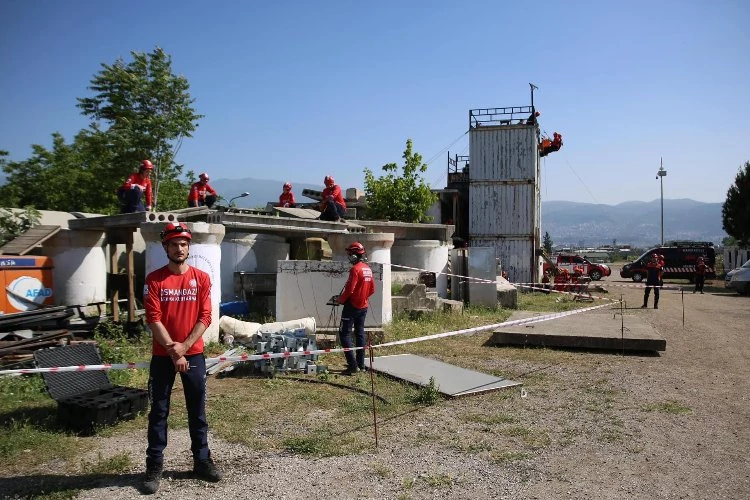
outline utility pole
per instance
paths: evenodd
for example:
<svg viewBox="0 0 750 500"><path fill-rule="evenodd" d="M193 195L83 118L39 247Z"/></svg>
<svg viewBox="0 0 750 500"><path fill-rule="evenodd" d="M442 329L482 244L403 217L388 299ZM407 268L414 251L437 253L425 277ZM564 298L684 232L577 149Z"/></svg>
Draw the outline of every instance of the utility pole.
<svg viewBox="0 0 750 500"><path fill-rule="evenodd" d="M661 197L661 246L665 245L664 244L664 208L663 185L663 177L667 175L667 171L663 167L663 158L660 157L660 168L657 173L656 179L660 179Z"/></svg>

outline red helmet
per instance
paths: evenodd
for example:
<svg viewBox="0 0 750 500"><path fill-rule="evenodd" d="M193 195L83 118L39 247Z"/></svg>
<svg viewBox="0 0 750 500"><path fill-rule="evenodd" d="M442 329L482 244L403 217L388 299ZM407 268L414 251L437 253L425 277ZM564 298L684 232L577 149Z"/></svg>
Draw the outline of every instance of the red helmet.
<svg viewBox="0 0 750 500"><path fill-rule="evenodd" d="M336 184L333 177L329 175L324 178L324 184L326 187L330 187Z"/></svg>
<svg viewBox="0 0 750 500"><path fill-rule="evenodd" d="M361 243L357 242L352 242L346 249L347 253L349 254L353 254L361 256L365 254L365 249L363 245Z"/></svg>
<svg viewBox="0 0 750 500"><path fill-rule="evenodd" d="M151 161L147 160L143 160L141 163L140 168L140 170L153 170L153 165Z"/></svg>
<svg viewBox="0 0 750 500"><path fill-rule="evenodd" d="M292 184L290 182L286 182L283 186L283 189L286 190L291 190L292 188Z"/></svg>
<svg viewBox="0 0 750 500"><path fill-rule="evenodd" d="M202 181L207 182L209 181L209 177L207 173L202 173L199 175L199 179Z"/></svg>
<svg viewBox="0 0 750 500"><path fill-rule="evenodd" d="M192 237L191 231L186 227L177 222L178 223L168 223L165 228L160 234L161 239L163 244L167 243L169 240L177 238L185 238L191 241Z"/></svg>

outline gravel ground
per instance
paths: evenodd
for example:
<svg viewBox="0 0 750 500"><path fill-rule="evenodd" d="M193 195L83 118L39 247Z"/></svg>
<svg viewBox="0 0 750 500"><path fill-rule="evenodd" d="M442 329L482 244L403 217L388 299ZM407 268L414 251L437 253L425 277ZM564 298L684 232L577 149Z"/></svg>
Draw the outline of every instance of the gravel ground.
<svg viewBox="0 0 750 500"><path fill-rule="evenodd" d="M500 355L486 362L488 370L500 367L523 375L525 398L517 388L478 396L448 400L381 424L380 449L371 452L317 459L286 453L257 451L211 437L213 457L226 476L219 484L207 484L190 478L189 438L186 430L171 431L162 487L154 497L190 499L216 495L229 498L341 499L358 498L512 498L517 499L606 498L720 498L737 499L750 497L750 403L750 346L748 340L749 298L720 292L701 295L685 294L685 328L681 294L664 292L658 312L652 309L631 311L644 316L667 341L667 351L658 356L586 352L570 352L573 361L540 365L539 360L506 360ZM99 449L88 453L88 461L128 451L137 465L130 474L97 476L98 487L81 491L77 499L114 499L136 497L143 472L144 431L99 440ZM59 476L44 474L65 464L48 464L40 471L2 481L60 481ZM641 289L611 287L610 297L624 296L630 308L641 305ZM485 415L508 415L523 426L500 427ZM645 411L646 406L671 405L684 411ZM88 478L73 474L67 478L72 489ZM614 273L604 284L624 284Z"/></svg>

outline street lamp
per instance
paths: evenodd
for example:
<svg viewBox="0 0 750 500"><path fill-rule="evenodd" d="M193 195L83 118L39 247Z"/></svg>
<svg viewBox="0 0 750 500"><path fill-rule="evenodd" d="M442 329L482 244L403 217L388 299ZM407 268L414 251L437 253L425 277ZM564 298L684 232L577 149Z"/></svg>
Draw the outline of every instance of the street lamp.
<svg viewBox="0 0 750 500"><path fill-rule="evenodd" d="M229 204L230 208L232 206L232 202L236 199L245 197L249 196L250 193L248 192L244 192L239 195L234 197L229 200Z"/></svg>
<svg viewBox="0 0 750 500"><path fill-rule="evenodd" d="M663 167L663 158L660 158L660 168L657 173L656 179L660 179L661 197L661 245L664 246L664 208L663 185L663 177L667 175L667 171Z"/></svg>

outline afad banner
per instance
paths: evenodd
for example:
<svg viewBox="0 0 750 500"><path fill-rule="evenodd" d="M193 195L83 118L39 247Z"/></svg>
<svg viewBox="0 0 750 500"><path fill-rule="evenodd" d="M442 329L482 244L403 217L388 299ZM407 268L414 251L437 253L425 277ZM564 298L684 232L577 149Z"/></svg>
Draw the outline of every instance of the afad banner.
<svg viewBox="0 0 750 500"><path fill-rule="evenodd" d="M42 306L45 301L53 295L53 289L46 287L38 278L31 276L20 276L9 283L6 287L7 299L8 305L21 312L35 310ZM7 313L14 311L5 311Z"/></svg>

